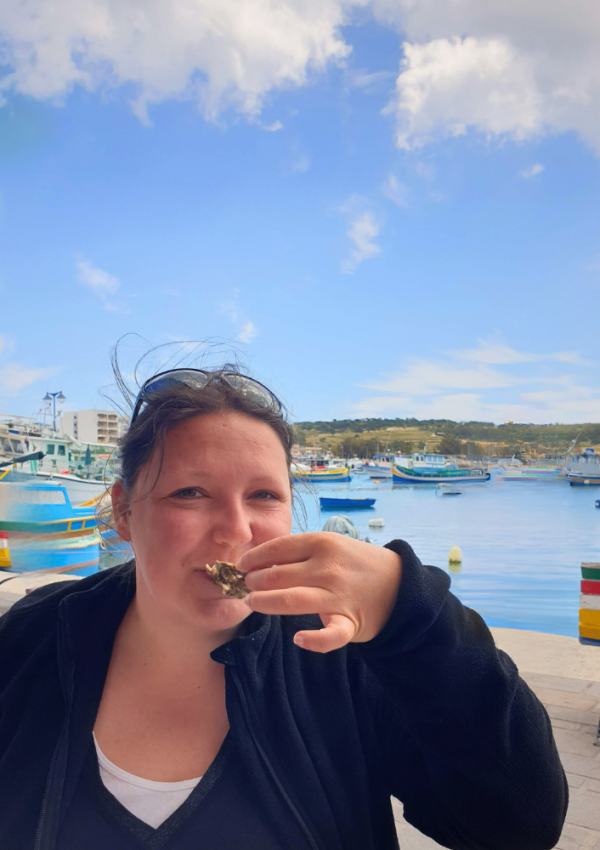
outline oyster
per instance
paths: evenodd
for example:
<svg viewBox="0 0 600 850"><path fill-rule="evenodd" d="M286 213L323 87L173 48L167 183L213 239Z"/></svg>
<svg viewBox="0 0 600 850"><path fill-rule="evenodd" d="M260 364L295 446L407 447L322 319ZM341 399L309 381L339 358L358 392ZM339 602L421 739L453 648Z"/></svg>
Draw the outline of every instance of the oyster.
<svg viewBox="0 0 600 850"><path fill-rule="evenodd" d="M242 599L251 592L246 586L244 574L239 572L233 564L226 562L216 561L214 566L206 565L206 570L213 582L220 587L226 596Z"/></svg>

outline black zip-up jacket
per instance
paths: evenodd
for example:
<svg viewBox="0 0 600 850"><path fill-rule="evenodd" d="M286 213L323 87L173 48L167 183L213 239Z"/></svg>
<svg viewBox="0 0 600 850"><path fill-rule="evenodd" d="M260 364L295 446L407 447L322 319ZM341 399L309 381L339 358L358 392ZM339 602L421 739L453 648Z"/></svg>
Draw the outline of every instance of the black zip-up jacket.
<svg viewBox="0 0 600 850"><path fill-rule="evenodd" d="M212 651L212 659L225 665L226 705L233 739L286 850L391 850L398 847L389 795L403 801L406 820L441 844L459 850L550 850L558 840L567 810L567 786L545 709L518 674L513 661L496 646L481 617L449 592L449 576L438 568L422 565L407 544L396 540L387 546L403 558L403 574L395 606L383 630L371 641L322 654L300 649L291 640L298 629L322 627L318 617L249 615L247 632ZM53 850L61 820L73 795L89 743L117 628L135 592L134 572L120 566L78 581L47 586L25 597L0 619L0 847L4 850Z"/></svg>

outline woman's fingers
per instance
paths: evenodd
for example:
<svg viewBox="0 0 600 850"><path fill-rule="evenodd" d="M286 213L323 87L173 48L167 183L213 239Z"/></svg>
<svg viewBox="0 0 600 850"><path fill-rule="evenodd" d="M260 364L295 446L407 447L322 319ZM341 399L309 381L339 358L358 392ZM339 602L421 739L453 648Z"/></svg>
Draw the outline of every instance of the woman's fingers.
<svg viewBox="0 0 600 850"><path fill-rule="evenodd" d="M264 614L277 615L295 615L318 614L337 607L334 595L325 589L302 586L296 586L285 589L264 591L253 591L244 599L251 609Z"/></svg>
<svg viewBox="0 0 600 850"><path fill-rule="evenodd" d="M324 624L324 629L299 631L293 639L297 645L308 650L325 653L343 647L354 638L358 630L358 625L347 615L335 613L328 613L336 603L334 595L322 589L299 586L281 590L261 591L253 591L246 598L246 602L252 610L274 615L295 615L318 614Z"/></svg>
<svg viewBox="0 0 600 850"><path fill-rule="evenodd" d="M257 546L244 554L236 564L236 568L241 572L246 573L253 570L266 568L276 564L284 564L300 562L308 559L314 554L315 542L318 532L298 535L292 535L273 539Z"/></svg>
<svg viewBox="0 0 600 850"><path fill-rule="evenodd" d="M318 570L318 563L312 570L310 563L306 562L281 565L277 564L267 568L253 569L245 575L245 583L250 591L269 591L297 587L295 586L325 587L327 576L323 574L323 570Z"/></svg>
<svg viewBox="0 0 600 850"><path fill-rule="evenodd" d="M325 653L341 648L349 643L355 636L357 629L356 624L348 617L342 614L322 615L321 618L326 625L323 629L297 632L293 641L300 647L311 651Z"/></svg>

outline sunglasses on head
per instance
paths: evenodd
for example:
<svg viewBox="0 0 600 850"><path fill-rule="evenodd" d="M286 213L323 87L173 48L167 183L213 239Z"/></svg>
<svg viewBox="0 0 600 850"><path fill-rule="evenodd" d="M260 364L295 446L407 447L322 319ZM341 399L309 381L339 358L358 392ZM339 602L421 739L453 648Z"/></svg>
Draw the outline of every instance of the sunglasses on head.
<svg viewBox="0 0 600 850"><path fill-rule="evenodd" d="M202 389L212 382L224 381L234 390L243 394L264 408L278 412L282 410L281 404L268 388L256 380L235 372L220 372L216 374L198 369L175 369L160 373L147 380L140 390L136 399L130 423L131 428L143 405L153 393L164 389L182 384L197 389Z"/></svg>

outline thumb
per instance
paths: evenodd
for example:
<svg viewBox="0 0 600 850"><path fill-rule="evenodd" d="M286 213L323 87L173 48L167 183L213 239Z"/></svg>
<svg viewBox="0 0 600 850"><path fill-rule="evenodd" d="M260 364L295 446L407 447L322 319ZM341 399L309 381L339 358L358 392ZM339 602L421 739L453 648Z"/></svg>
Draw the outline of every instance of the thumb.
<svg viewBox="0 0 600 850"><path fill-rule="evenodd" d="M326 653L344 646L355 637L357 630L355 623L347 616L340 614L321 614L320 616L325 625L323 629L303 631L298 631L294 637L294 643L302 648L316 652Z"/></svg>

